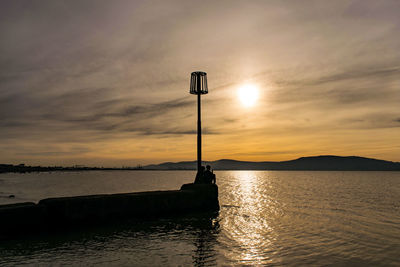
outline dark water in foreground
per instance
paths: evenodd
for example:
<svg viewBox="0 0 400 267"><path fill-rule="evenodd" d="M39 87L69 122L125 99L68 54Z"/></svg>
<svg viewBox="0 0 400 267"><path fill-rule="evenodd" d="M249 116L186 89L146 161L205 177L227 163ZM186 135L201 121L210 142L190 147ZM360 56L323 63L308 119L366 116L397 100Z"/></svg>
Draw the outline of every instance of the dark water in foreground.
<svg viewBox="0 0 400 267"><path fill-rule="evenodd" d="M203 265L275 265L294 266L303 265L400 266L400 172L345 172L221 171L216 173L219 186L221 210L218 215L189 216L136 223L124 222L120 224L42 236L31 236L11 241L0 241L0 264L5 266L26 265L44 266L51 265L153 266L166 265L180 266ZM0 174L0 203L35 201L45 197L169 189L178 189L181 184L191 182L195 172L177 171L156 172L144 171L111 171L103 172ZM7 199L9 194L14 194L16 199Z"/></svg>

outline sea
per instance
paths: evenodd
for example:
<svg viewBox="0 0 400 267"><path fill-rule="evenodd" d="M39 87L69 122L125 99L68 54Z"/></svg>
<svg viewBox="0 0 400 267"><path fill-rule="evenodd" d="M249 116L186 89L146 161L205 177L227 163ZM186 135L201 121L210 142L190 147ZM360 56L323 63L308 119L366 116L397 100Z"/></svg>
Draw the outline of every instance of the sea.
<svg viewBox="0 0 400 267"><path fill-rule="evenodd" d="M316 171L215 171L219 192L220 212L213 214L201 214L141 221L123 221L107 225L78 229L72 231L21 236L14 239L0 240L0 266L216 266L400 266L400 172ZM179 189L182 184L193 182L195 171L82 171L80 172L6 173L0 174L0 204L32 201L37 202L42 198L96 194Z"/></svg>

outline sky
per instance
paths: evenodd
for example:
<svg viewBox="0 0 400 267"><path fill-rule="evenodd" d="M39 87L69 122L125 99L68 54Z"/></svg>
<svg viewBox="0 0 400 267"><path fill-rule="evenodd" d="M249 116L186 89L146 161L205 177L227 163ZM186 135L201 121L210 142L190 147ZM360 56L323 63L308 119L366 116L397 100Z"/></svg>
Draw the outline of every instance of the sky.
<svg viewBox="0 0 400 267"><path fill-rule="evenodd" d="M190 72L207 71L209 94L202 96L203 159L209 161L225 158L254 161L279 161L318 155L362 156L400 162L400 0L323 1L188 1L60 1L56 0L30 1L6 0L0 2L0 163L46 165L132 166L169 161L196 160L196 96L189 94ZM252 107L242 105L237 91L246 84L258 88L259 98Z"/></svg>

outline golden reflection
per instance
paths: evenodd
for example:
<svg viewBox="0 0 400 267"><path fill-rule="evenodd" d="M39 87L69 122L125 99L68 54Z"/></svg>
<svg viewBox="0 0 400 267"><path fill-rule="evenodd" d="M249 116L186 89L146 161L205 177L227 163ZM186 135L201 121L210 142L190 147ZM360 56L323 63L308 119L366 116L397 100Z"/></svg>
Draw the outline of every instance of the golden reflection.
<svg viewBox="0 0 400 267"><path fill-rule="evenodd" d="M231 178L236 180L237 185L232 193L233 203L240 210L229 209L229 212L233 213L231 217L231 221L225 222L229 225L225 225L230 233L230 237L236 245L237 249L232 250L230 257L236 258L244 264L248 263L255 264L265 264L269 262L270 256L274 254L273 242L275 239L274 229L269 225L269 208L268 198L264 195L269 193L264 190L270 187L265 186L265 176L261 177L262 172L252 171L236 171L232 173Z"/></svg>

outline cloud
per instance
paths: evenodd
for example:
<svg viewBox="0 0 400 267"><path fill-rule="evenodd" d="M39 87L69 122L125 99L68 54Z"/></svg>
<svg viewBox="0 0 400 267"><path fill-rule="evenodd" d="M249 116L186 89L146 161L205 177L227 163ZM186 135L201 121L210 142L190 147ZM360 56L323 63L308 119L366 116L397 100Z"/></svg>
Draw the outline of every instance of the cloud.
<svg viewBox="0 0 400 267"><path fill-rule="evenodd" d="M190 127L187 122L188 116L194 117L195 100L188 97L182 97L177 99L148 104L135 104L135 99L108 99L110 88L82 88L82 89L55 95L40 96L30 96L28 100L22 95L16 95L0 98L0 102L6 103L4 116L0 123L3 129L2 135L3 139L10 134L26 129L30 129L44 134L50 130L54 134L59 134L63 136L67 133L71 134L86 131L96 131L99 136L104 135L108 136L112 133L132 132L138 135L181 135L196 134L194 127ZM204 134L216 134L214 130L204 129ZM190 113L185 111L189 108L194 109ZM21 102L25 104L21 108Z"/></svg>
<svg viewBox="0 0 400 267"><path fill-rule="evenodd" d="M348 69L340 72L333 73L312 79L296 80L288 80L276 81L277 85L292 86L313 86L327 84L325 83L342 82L347 80L351 80L362 79L360 80L368 79L372 79L397 78L400 72L400 66L395 65L395 66L384 67L378 68L374 65L368 65L364 66L353 66L352 69Z"/></svg>
<svg viewBox="0 0 400 267"><path fill-rule="evenodd" d="M285 107L289 109L293 108L310 111L315 110L322 111L335 109L336 114L346 111L349 116L363 112L371 112L366 110L366 106L371 110L383 109L390 113L396 110L396 104L400 99L397 85L399 81L400 67L396 66L386 66L380 67L371 65L365 66L355 66L351 69L339 72L334 72L311 78L298 79L274 80L276 89L271 91L269 96L273 103L281 103L277 106ZM352 108L352 112L348 111Z"/></svg>
<svg viewBox="0 0 400 267"><path fill-rule="evenodd" d="M308 150L282 150L278 151L264 150L260 150L262 151L258 151L249 153L243 153L239 152L230 154L233 156L263 156L280 155L295 154L299 153L303 153L307 151Z"/></svg>

